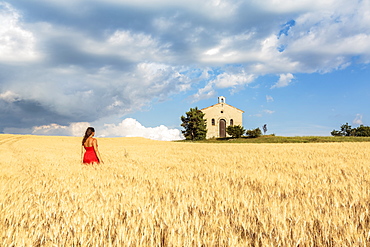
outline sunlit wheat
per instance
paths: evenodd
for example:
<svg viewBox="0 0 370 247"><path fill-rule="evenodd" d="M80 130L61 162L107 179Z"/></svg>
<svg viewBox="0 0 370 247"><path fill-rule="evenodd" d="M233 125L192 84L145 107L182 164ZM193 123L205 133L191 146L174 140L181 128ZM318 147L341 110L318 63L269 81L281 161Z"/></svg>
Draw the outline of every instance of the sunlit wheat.
<svg viewBox="0 0 370 247"><path fill-rule="evenodd" d="M80 138L0 135L0 246L370 246L370 143L264 144L216 144L182 143L153 141L140 138L98 138L99 146L105 164L90 166L80 165Z"/></svg>

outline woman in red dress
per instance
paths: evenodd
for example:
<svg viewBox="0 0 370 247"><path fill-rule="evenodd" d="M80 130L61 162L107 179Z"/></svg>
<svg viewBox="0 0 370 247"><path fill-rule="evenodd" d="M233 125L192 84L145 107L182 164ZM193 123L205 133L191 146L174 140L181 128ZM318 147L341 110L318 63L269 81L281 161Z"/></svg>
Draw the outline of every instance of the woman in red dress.
<svg viewBox="0 0 370 247"><path fill-rule="evenodd" d="M100 154L98 150L97 139L93 138L95 134L95 131L93 127L88 127L85 133L85 135L82 141L82 144L85 150L85 152L83 158L83 163L86 164L92 164L97 163L95 164L103 163L102 158L101 160Z"/></svg>

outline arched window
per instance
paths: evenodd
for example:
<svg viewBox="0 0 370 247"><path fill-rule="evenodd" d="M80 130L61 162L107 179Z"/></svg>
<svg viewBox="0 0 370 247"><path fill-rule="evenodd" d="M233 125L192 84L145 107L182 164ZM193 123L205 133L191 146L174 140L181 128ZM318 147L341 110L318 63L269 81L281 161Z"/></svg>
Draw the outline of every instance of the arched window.
<svg viewBox="0 0 370 247"><path fill-rule="evenodd" d="M233 119L230 120L230 125L233 126L234 122L233 124Z"/></svg>
<svg viewBox="0 0 370 247"><path fill-rule="evenodd" d="M215 123L215 119L212 119L212 124L214 127Z"/></svg>

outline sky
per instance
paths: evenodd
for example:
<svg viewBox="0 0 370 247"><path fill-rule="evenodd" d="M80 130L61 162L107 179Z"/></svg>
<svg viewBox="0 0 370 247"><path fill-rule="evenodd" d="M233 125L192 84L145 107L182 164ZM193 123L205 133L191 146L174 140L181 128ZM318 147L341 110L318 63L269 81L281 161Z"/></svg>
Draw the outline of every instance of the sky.
<svg viewBox="0 0 370 247"><path fill-rule="evenodd" d="M282 136L329 136L331 131L348 122L353 127L370 124L370 0L188 0L73 0L28 0L0 1L0 133L20 134L83 136L86 127L94 126L98 137L117 137L138 136L158 140L173 140L182 139L180 117L190 109L196 107L200 109L216 104L218 96L225 96L227 103L244 111L243 122L244 129L253 129L267 124L267 133Z"/></svg>

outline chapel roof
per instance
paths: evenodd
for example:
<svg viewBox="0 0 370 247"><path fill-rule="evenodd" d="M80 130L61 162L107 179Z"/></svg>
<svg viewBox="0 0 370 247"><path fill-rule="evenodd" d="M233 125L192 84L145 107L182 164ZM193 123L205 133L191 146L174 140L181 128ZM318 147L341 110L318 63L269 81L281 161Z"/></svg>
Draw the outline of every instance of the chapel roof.
<svg viewBox="0 0 370 247"><path fill-rule="evenodd" d="M228 104L224 103L218 103L216 104L215 104L211 106L201 109L201 111L211 108L218 105L222 105L223 104L231 107L236 109L237 110L242 111L240 112L244 113L244 111L237 108Z"/></svg>

